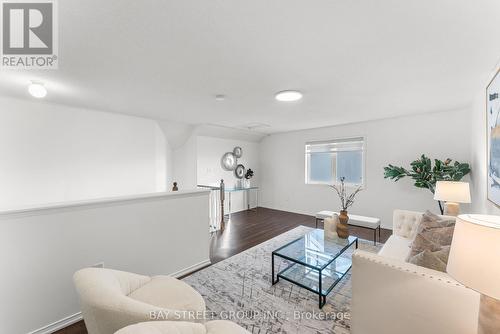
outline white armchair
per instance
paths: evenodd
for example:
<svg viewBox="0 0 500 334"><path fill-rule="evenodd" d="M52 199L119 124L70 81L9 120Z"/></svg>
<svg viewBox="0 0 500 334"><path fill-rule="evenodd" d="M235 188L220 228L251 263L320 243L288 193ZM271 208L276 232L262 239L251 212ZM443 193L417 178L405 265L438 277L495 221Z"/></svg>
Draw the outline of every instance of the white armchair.
<svg viewBox="0 0 500 334"><path fill-rule="evenodd" d="M124 328L114 334L251 334L249 332L231 321L220 320L216 320L205 323L205 325L201 324L185 322L172 322L168 321L148 322L131 325Z"/></svg>
<svg viewBox="0 0 500 334"><path fill-rule="evenodd" d="M74 275L74 282L80 298L83 317L89 334L113 334L118 330L129 325L141 322L150 321L152 312L156 315L161 314L157 319L162 320L193 321L193 312L205 312L205 304L201 295L195 290L185 283L172 277L166 276L156 276L152 277L108 269L96 268L87 268L79 271Z"/></svg>
<svg viewBox="0 0 500 334"><path fill-rule="evenodd" d="M357 250L353 255L352 281L351 334L398 334L402 333L409 334L435 333L444 334L465 334L476 333L480 294L461 285L445 273L421 267L405 262L411 243L423 213L400 210L394 210L393 234L378 254Z"/></svg>

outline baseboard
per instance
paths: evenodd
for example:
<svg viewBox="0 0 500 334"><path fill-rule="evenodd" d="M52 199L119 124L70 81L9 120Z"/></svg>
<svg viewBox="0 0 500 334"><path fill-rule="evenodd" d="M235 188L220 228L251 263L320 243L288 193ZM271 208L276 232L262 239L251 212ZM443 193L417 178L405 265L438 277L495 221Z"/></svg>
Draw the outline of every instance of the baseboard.
<svg viewBox="0 0 500 334"><path fill-rule="evenodd" d="M59 330L69 326L83 319L81 312L79 312L60 320L41 328L28 333L29 334L51 334Z"/></svg>
<svg viewBox="0 0 500 334"><path fill-rule="evenodd" d="M210 258L199 263L183 269L174 273L170 274L170 276L178 278L182 276L185 276L189 274L207 266L211 264Z"/></svg>
<svg viewBox="0 0 500 334"><path fill-rule="evenodd" d="M41 328L28 333L29 334L51 334L59 330L69 326L83 319L81 312L79 312L65 318L48 325ZM211 264L211 261L208 259L199 263L170 274L170 276L178 278L186 275L198 270Z"/></svg>

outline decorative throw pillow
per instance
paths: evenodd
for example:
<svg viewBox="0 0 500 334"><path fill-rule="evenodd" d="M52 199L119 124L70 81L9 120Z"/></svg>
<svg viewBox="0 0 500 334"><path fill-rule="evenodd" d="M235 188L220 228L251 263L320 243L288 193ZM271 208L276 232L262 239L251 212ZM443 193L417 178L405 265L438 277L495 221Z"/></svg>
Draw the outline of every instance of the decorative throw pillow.
<svg viewBox="0 0 500 334"><path fill-rule="evenodd" d="M423 216L415 237L411 245L411 250L406 262L415 264L424 267L445 272L455 225L455 219L444 219L428 211Z"/></svg>
<svg viewBox="0 0 500 334"><path fill-rule="evenodd" d="M410 258L408 262L416 265L443 272L447 271L446 270L447 263L440 259L436 254L436 253L441 251L434 252L428 251L430 250L426 250Z"/></svg>

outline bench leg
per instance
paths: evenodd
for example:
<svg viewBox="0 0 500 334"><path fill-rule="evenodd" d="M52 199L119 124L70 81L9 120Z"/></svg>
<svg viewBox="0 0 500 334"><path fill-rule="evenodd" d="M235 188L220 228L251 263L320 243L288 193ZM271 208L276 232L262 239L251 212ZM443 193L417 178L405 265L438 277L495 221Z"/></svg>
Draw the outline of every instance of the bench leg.
<svg viewBox="0 0 500 334"><path fill-rule="evenodd" d="M374 238L373 243L374 241L374 245L376 245L376 241L377 229L372 230L374 231Z"/></svg>

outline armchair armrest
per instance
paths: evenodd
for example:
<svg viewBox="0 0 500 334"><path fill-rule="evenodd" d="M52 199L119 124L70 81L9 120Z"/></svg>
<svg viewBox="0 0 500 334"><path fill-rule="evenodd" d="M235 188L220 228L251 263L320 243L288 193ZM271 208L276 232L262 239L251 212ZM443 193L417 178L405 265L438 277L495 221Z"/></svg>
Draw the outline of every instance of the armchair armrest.
<svg viewBox="0 0 500 334"><path fill-rule="evenodd" d="M352 281L351 332L355 334L398 334L402 333L411 334L431 333L450 334L468 334L476 332L479 306L479 294L455 281L447 274L396 260L385 258L379 255L358 250L353 255Z"/></svg>

